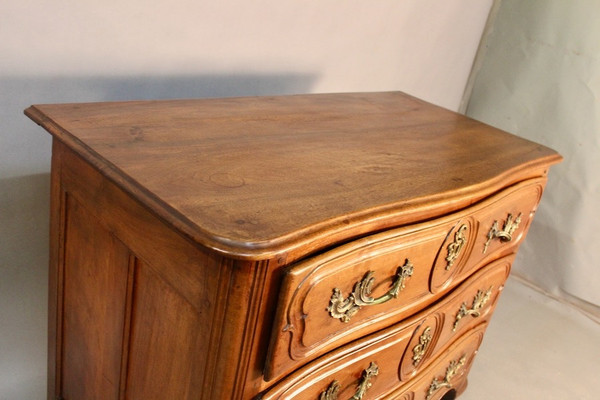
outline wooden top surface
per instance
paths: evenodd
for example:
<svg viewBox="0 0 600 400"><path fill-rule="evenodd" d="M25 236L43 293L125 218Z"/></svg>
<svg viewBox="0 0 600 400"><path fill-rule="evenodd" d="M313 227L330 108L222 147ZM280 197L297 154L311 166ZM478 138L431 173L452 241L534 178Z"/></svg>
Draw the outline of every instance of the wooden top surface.
<svg viewBox="0 0 600 400"><path fill-rule="evenodd" d="M562 159L555 151L398 92L267 97L45 105L32 106L25 111L27 115L98 168L108 177L190 238L218 251L242 258L257 259L278 256L300 249L306 252L375 230L423 220L462 208L515 182L545 173L544 168Z"/></svg>

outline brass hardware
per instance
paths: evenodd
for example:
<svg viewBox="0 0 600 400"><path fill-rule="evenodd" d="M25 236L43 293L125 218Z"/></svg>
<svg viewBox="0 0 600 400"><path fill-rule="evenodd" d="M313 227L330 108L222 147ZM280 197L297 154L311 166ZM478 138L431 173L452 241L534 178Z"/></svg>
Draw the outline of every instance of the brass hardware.
<svg viewBox="0 0 600 400"><path fill-rule="evenodd" d="M339 390L341 386L337 380L334 380L325 391L322 392L319 398L319 400L336 400L338 395Z"/></svg>
<svg viewBox="0 0 600 400"><path fill-rule="evenodd" d="M472 308L468 309L466 303L463 302L457 314L453 327L453 331L456 331L459 322L464 316L470 315L475 318L480 316L480 311L485 305L488 301L491 295L493 288L493 286L486 291L478 290L474 298Z"/></svg>
<svg viewBox="0 0 600 400"><path fill-rule="evenodd" d="M428 326L421 335L419 339L419 343L413 349L413 355L412 359L413 361L413 365L416 367L422 359L432 339L431 328Z"/></svg>
<svg viewBox="0 0 600 400"><path fill-rule="evenodd" d="M512 236L514 232L518 227L521 221L521 212L513 221L513 215L509 213L504 223L503 229L501 230L498 229L498 220L494 221L493 225L487 235L487 240L484 246L483 253L485 254L489 245L493 239L497 238L503 242L508 242L512 240Z"/></svg>
<svg viewBox="0 0 600 400"><path fill-rule="evenodd" d="M373 271L368 271L360 282L355 283L353 292L345 300L339 288L334 288L327 311L334 318L338 318L343 322L348 322L352 316L356 314L362 306L378 305L397 297L400 291L405 288L405 280L413 274L413 264L406 258L404 265L399 267L395 276L395 280L387 293L378 298L374 298L370 296L372 288L374 282Z"/></svg>
<svg viewBox="0 0 600 400"><path fill-rule="evenodd" d="M371 362L368 368L362 372L362 376L355 393L349 400L361 400L366 393L366 391L373 385L370 381L373 377L378 375L378 368L377 363ZM329 386L326 390L321 393L319 400L337 400L338 393L341 386L337 380L334 380Z"/></svg>
<svg viewBox="0 0 600 400"><path fill-rule="evenodd" d="M466 355L464 355L458 360L452 360L449 364L447 369L443 380L439 381L435 378L433 379L427 392L426 400L430 400L434 393L440 389L444 387L448 388L452 388L451 380L458 372L461 367L465 364L466 360Z"/></svg>
<svg viewBox="0 0 600 400"><path fill-rule="evenodd" d="M447 262L446 270L449 270L453 265L455 261L458 257L464 245L466 244L467 240L465 236L465 232L468 228L466 224L463 224L458 230L455 234L454 241L447 246L448 254L445 259Z"/></svg>

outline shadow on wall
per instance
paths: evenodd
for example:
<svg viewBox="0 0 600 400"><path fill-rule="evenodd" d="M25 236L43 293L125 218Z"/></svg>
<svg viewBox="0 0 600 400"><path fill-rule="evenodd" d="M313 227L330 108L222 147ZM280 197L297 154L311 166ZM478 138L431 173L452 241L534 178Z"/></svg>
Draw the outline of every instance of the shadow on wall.
<svg viewBox="0 0 600 400"><path fill-rule="evenodd" d="M240 74L231 76L119 77L30 77L0 78L0 355L0 399L41 399L46 397L47 266L48 260L49 177L51 137L22 114L30 104L155 99L246 96L308 93L313 86L316 76L297 74L263 75Z"/></svg>
<svg viewBox="0 0 600 400"><path fill-rule="evenodd" d="M131 76L99 77L28 77L0 78L0 87L4 88L3 97L10 93L22 98L27 97L31 103L50 102L74 102L152 99L191 98L239 96L271 95L305 93L313 86L316 76L308 74L283 73L279 74L240 74L227 75Z"/></svg>
<svg viewBox="0 0 600 400"><path fill-rule="evenodd" d="M283 73L279 74L242 74L220 75L176 76L89 77L0 77L0 178L49 171L50 135L42 135L40 130L23 115L23 110L32 104L50 103L93 102L156 99L193 98L246 96L309 93L317 77L310 74Z"/></svg>

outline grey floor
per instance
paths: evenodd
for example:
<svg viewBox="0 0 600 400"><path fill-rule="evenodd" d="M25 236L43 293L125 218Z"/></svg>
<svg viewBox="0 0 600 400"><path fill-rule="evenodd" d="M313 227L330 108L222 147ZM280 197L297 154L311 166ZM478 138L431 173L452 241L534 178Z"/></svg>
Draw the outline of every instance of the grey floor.
<svg viewBox="0 0 600 400"><path fill-rule="evenodd" d="M600 398L600 324L569 305L559 302L532 289L511 276L507 283L469 376L469 385L460 400L531 399L543 399L596 400Z"/></svg>

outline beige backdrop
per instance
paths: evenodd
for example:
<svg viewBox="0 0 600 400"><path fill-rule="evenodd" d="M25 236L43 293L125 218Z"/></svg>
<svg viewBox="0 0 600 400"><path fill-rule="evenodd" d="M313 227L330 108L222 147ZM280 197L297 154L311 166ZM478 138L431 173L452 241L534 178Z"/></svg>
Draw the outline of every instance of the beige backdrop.
<svg viewBox="0 0 600 400"><path fill-rule="evenodd" d="M600 218L600 40L600 1L529 0L525 2L517 0L502 0L493 25L484 39L478 59L480 67L476 72L467 114L501 128L554 148L565 157L565 161L551 170L548 186L530 233L515 262L515 271L555 295L577 303L600 320L600 263L595 253L600 247L600 236L598 225Z"/></svg>
<svg viewBox="0 0 600 400"><path fill-rule="evenodd" d="M0 12L0 400L43 399L45 390L48 181L50 137L23 116L22 110L32 103L98 101L129 99L222 96L294 93L401 90L453 109L458 108L492 0L321 0L317 1L255 0L162 0L19 0L1 2Z"/></svg>

